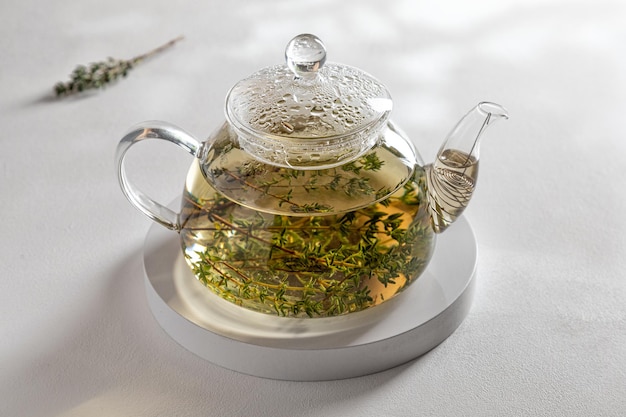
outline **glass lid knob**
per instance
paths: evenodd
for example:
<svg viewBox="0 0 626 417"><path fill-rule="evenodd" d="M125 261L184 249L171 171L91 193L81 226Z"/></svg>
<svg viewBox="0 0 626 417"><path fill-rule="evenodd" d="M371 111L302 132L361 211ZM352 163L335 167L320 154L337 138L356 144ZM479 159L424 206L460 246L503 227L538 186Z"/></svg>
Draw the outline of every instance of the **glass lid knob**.
<svg viewBox="0 0 626 417"><path fill-rule="evenodd" d="M314 78L326 61L326 49L322 41L316 36L309 34L302 34L293 38L287 45L285 51L285 56L287 65L296 76L300 78Z"/></svg>

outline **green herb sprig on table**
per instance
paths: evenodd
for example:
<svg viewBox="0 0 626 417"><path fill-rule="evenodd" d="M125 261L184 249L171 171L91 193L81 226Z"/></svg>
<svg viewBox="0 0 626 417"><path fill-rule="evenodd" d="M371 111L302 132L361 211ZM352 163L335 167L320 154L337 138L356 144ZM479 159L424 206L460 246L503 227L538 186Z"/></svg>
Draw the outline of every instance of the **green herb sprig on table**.
<svg viewBox="0 0 626 417"><path fill-rule="evenodd" d="M70 75L70 80L66 82L58 82L54 87L54 91L57 97L61 97L83 92L87 90L103 88L121 77L126 77L129 71L142 61L159 53L171 47L176 43L185 38L180 36L150 51L127 60L121 59L115 59L110 57L105 61L95 62L88 65L78 65Z"/></svg>

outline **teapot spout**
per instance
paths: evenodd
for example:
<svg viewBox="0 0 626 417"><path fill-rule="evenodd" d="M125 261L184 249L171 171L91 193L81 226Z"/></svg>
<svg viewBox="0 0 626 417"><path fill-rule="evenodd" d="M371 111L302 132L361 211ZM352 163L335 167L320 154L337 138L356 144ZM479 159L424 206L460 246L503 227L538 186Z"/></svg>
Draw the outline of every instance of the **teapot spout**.
<svg viewBox="0 0 626 417"><path fill-rule="evenodd" d="M480 139L488 126L500 119L508 119L508 113L503 107L495 103L481 102L462 118L447 137L439 151L435 162L426 166L426 173L428 190L427 194L432 226L436 233L441 233L460 216L469 203L475 188L478 174Z"/></svg>

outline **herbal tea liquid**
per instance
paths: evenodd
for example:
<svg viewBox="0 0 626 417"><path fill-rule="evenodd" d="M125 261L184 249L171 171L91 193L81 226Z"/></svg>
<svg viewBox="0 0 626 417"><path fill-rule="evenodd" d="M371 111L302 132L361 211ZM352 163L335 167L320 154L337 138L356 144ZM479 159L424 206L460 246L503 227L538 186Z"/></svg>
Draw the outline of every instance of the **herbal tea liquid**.
<svg viewBox="0 0 626 417"><path fill-rule="evenodd" d="M459 217L467 206L473 194L478 173L478 161L473 157L463 152L446 148L427 172L428 191L434 230L442 232Z"/></svg>
<svg viewBox="0 0 626 417"><path fill-rule="evenodd" d="M411 179L385 198L375 203L351 210L348 205L365 195L381 191L370 187L375 181L360 182L368 171L376 171L385 160L384 149L372 152L349 166L319 171L299 171L252 162L243 163L237 156L238 149L227 149L229 163L211 171L211 182L196 160L188 174L180 218L182 243L186 260L199 280L219 296L234 303L256 311L294 317L303 316L324 317L362 310L392 297L423 272L433 251L434 235L427 212L424 169L417 167ZM246 205L227 197L213 186L216 182L244 192L247 197ZM345 197L345 201L330 201L323 196L332 195ZM312 203L311 196L317 193L319 197Z"/></svg>

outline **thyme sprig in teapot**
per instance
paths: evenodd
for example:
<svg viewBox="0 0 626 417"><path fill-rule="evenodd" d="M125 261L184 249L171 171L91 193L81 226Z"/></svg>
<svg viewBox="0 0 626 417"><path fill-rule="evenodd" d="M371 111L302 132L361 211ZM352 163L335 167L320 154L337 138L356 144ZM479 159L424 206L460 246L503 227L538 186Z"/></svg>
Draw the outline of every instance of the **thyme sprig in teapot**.
<svg viewBox="0 0 626 417"><path fill-rule="evenodd" d="M181 216L181 236L184 241L195 240L195 245L185 252L186 259L198 279L222 298L255 310L287 317L330 317L364 309L378 304L404 289L426 266L427 255L432 251L433 236L424 203L425 175L422 167L416 167L412 178L395 192L372 188L365 174L379 171L385 162L373 151L342 167L322 170L300 170L272 167L255 162L239 165L232 169L220 168L209 172L214 179L224 179L234 188L242 188L246 193L264 195L259 200L278 200L276 207L284 208L283 214L268 214L239 205L218 191L199 198L194 192L186 193ZM351 199L364 195L386 195L382 200L359 209L348 211L322 204L316 206L301 204L303 195L336 191L336 196Z"/></svg>
<svg viewBox="0 0 626 417"><path fill-rule="evenodd" d="M141 62L171 47L176 43L184 39L184 36L180 36L146 53L134 57L130 59L117 59L110 57L106 61L94 62L87 66L83 65L78 65L70 75L70 80L66 82L58 82L54 87L54 91L57 97L62 97L80 93L87 90L103 88L119 79L127 76L128 72Z"/></svg>

